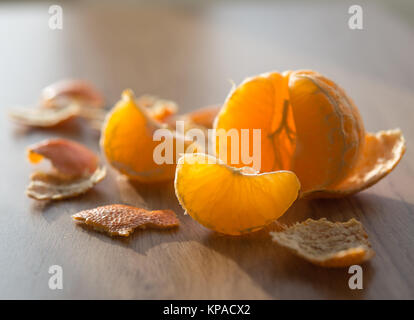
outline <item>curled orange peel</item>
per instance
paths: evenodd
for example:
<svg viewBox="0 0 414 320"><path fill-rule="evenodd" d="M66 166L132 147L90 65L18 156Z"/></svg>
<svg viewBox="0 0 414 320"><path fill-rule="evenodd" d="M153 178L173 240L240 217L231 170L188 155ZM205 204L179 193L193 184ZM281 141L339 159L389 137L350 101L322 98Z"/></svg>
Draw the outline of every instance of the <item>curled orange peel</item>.
<svg viewBox="0 0 414 320"><path fill-rule="evenodd" d="M33 145L28 148L28 158L31 163L37 163L46 158L50 161L55 170L51 172L42 172L38 171L32 174L30 178L30 182L26 190L27 195L38 200L57 200L69 198L85 193L89 190L96 184L105 178L106 174L106 167L99 166L99 162L98 158L94 153L84 146L76 142L65 139L49 139Z"/></svg>
<svg viewBox="0 0 414 320"><path fill-rule="evenodd" d="M280 230L270 233L274 242L287 249L298 256L314 264L325 267L346 267L357 264L358 265L371 259L375 254L368 239L368 237L362 225L359 221L352 219L346 222L339 222L333 223L324 218L319 220L308 219L303 222L295 224L289 227L279 224Z"/></svg>
<svg viewBox="0 0 414 320"><path fill-rule="evenodd" d="M132 91L128 89L123 91L121 99L107 116L103 127L101 139L101 148L106 158L111 165L121 173L132 179L148 183L169 180L173 179L175 172L175 162L176 154L184 152L192 145L192 142L187 140L183 135L178 134L167 125L153 118L147 106L138 104ZM165 159L165 161L159 161L154 159L157 149L162 151L163 143L174 147L172 159ZM157 130L162 130L163 136L160 142L153 137ZM178 149L178 145L184 147L182 151Z"/></svg>
<svg viewBox="0 0 414 320"><path fill-rule="evenodd" d="M89 226L99 231L104 232L111 236L118 236L127 237L137 228L146 229L144 228L163 229L175 228L179 226L179 221L175 214L172 210L157 210L151 211L126 205L116 204L98 207L93 209L85 210L73 215L72 217L75 222Z"/></svg>
<svg viewBox="0 0 414 320"><path fill-rule="evenodd" d="M341 87L331 80L312 70L300 70L281 73L271 72L246 79L241 85L232 89L215 121L215 129L226 133L230 130L261 129L261 172L268 172L278 170L289 170L295 172L301 182L302 188L301 197L338 197L353 194L374 184L389 173L399 162L405 151L405 141L400 130L381 131L376 134L366 133L362 119L356 106ZM216 138L216 153L219 158L230 159L230 155L233 150L232 143L228 143L224 150L220 149L221 142L219 133ZM245 165L240 162L234 163L228 162L228 164L236 167ZM252 143L252 136L250 132L250 146Z"/></svg>

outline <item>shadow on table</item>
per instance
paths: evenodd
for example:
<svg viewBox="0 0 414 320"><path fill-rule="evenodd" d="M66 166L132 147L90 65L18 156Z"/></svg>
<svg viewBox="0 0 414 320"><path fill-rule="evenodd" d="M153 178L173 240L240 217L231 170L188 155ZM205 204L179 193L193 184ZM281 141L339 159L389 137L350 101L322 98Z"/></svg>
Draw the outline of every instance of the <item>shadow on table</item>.
<svg viewBox="0 0 414 320"><path fill-rule="evenodd" d="M269 232L275 230L276 226L270 226L265 229L255 233L239 237L231 237L213 233L208 234L202 241L204 245L234 260L259 285L273 298L287 297L296 298L304 298L315 297L315 291L320 298L339 299L361 299L365 297L366 293L378 270L373 268L372 262L368 262L363 265L363 278L364 290L351 290L348 286L348 281L351 276L348 272L348 268L325 268L316 266L290 253L284 248L272 243ZM369 234L375 251L383 253L373 258L379 260L375 262L375 266L381 266L382 272L387 272L383 256L393 250L403 255L404 251L397 247L393 248L392 244L382 247L383 243L377 240L377 230L370 230L373 219L384 219L382 210L389 208L394 208L393 215L400 208L406 211L400 214L410 216L413 221L414 205L401 201L370 194L362 194L357 196L332 200L300 200L282 217L281 222L289 224L309 218L318 219L325 217L332 221L346 221L351 218L355 218L361 221ZM382 273L380 277L386 281L387 275ZM397 237L403 237L398 232ZM287 282L294 285L286 285Z"/></svg>

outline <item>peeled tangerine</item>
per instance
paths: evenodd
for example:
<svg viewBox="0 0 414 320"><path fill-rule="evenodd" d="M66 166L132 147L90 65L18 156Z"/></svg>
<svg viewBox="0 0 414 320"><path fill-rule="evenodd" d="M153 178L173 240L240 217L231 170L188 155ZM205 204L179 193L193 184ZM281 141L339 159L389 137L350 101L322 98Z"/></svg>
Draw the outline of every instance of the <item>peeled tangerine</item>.
<svg viewBox="0 0 414 320"><path fill-rule="evenodd" d="M231 129L261 129L261 172L268 172L278 170L290 170L295 172L301 182L303 196L328 197L342 196L358 192L374 184L386 175L397 165L405 151L405 142L400 130L382 131L376 134L366 133L363 122L357 108L341 87L329 79L314 71L299 70L280 73L274 72L264 74L247 79L230 93L216 119L215 128L226 133ZM216 152L221 159L231 159L232 144L220 148L220 133L216 140ZM238 167L245 165L239 162L226 162L230 165Z"/></svg>
<svg viewBox="0 0 414 320"><path fill-rule="evenodd" d="M220 160L205 154L196 153L183 155L178 161L175 179L175 189L178 200L189 215L203 226L222 233L232 235L238 235L259 230L282 216L297 198L300 187L299 181L293 172L285 171L272 172L259 174L249 167L238 169L227 165Z"/></svg>

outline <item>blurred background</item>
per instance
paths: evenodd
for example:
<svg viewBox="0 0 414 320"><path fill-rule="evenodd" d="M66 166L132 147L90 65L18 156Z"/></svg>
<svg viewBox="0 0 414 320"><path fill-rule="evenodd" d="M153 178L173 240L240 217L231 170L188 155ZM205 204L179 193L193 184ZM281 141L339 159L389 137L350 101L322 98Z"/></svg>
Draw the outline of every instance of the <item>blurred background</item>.
<svg viewBox="0 0 414 320"><path fill-rule="evenodd" d="M103 90L110 104L116 101L124 88L131 87L137 94L150 93L177 101L184 111L207 104L223 102L230 88L230 79L238 83L245 77L268 71L307 68L314 69L332 78L348 90L364 111L363 105L373 105L386 99L387 92L378 100L373 95L386 86L397 87L405 92L414 90L414 64L404 65L398 61L410 61L414 53L414 6L412 1L196 1L179 1L0 1L0 94L2 105L29 104L36 100L42 87L61 78L76 77L89 79ZM363 9L363 30L349 30L349 6L359 4ZM50 5L60 5L63 10L63 30L50 30L48 23L51 16L48 12ZM359 81L371 84L363 91L358 91Z"/></svg>

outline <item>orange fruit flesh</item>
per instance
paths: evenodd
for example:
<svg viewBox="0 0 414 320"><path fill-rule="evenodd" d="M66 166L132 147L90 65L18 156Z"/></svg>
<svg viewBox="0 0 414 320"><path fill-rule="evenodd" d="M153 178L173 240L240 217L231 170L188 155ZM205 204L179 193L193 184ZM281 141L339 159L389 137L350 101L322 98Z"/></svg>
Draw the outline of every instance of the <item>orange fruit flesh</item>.
<svg viewBox="0 0 414 320"><path fill-rule="evenodd" d="M220 159L232 166L241 167L250 165L241 161L242 143L241 129L249 129L249 148L253 147L253 129L261 129L261 146L262 154L260 168L255 168L262 172L266 172L284 169L289 170L290 164L290 158L294 150L295 136L295 127L290 107L286 104L288 100L287 79L277 73L270 73L245 80L240 86L231 92L216 119L215 127L217 131L216 144L216 153ZM224 135L232 130L236 130L238 134L238 139L232 142L231 138ZM232 159L235 143L240 146L235 159Z"/></svg>
<svg viewBox="0 0 414 320"><path fill-rule="evenodd" d="M249 170L239 169L228 166L218 159L204 154L187 154L178 160L175 181L175 190L180 203L189 215L203 226L222 233L232 235L238 235L258 230L279 218L291 205L297 199L300 186L299 181L294 173L287 171L272 172L263 174L253 173Z"/></svg>
<svg viewBox="0 0 414 320"><path fill-rule="evenodd" d="M145 109L135 103L133 93L129 90L125 90L122 95L122 99L116 105L107 118L102 132L101 145L103 151L109 163L123 174L127 175L129 178L138 180L144 182L152 182L173 179L175 171L175 165L166 163L162 164L155 163L153 157L153 151L161 142L153 140L153 133L162 126L154 120L146 113ZM175 141L176 138L172 132L169 138Z"/></svg>
<svg viewBox="0 0 414 320"><path fill-rule="evenodd" d="M276 72L260 75L246 80L230 93L216 120L215 127L217 129L216 150L218 157L230 165L238 167L251 164L240 162L242 148L235 149L235 142L223 135L235 129L239 134L239 146L241 143L241 129L261 129L261 173L277 170L290 170L296 173L301 182L304 192L332 188L341 183L355 166L361 155L364 147L365 133L362 120L357 109L342 89L330 80L313 71L294 71L281 74ZM249 132L249 145L253 146L252 131ZM232 161L231 156L232 152L238 154L236 161Z"/></svg>

